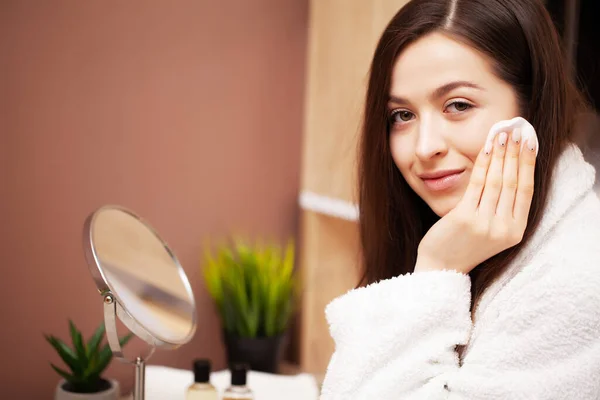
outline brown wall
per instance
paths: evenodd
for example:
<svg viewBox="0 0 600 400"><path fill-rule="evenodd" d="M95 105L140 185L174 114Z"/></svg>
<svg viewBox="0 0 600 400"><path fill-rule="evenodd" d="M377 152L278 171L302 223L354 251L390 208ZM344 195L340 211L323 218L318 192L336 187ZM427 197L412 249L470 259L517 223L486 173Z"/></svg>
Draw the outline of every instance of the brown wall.
<svg viewBox="0 0 600 400"><path fill-rule="evenodd" d="M190 278L198 302L200 325L193 342L174 352L157 352L150 363L188 368L193 357L212 357L216 369L225 367L218 321L200 279L198 260L201 240L208 235L224 235L233 229L282 237L296 232L307 15L307 0L153 1L40 1L3 0L0 4L0 123L2 167L0 224L2 228L0 263L3 273L0 279L2 328L0 351L3 359L0 382L3 398L50 399L58 377L50 368L47 361L60 362L42 336L43 331L67 338L67 318L72 318L88 336L102 319L102 306L84 261L80 240L84 218L91 210L105 203L121 203L146 217L173 247ZM127 389L131 388L132 370L115 361L108 372Z"/></svg>

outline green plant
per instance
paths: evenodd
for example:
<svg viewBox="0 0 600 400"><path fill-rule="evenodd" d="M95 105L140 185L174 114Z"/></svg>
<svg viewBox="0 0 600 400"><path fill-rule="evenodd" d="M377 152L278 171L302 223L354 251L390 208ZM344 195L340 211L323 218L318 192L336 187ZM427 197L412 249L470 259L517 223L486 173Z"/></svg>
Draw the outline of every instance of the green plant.
<svg viewBox="0 0 600 400"><path fill-rule="evenodd" d="M72 348L55 336L44 334L45 339L49 342L59 355L71 372L69 373L51 363L50 364L57 373L67 381L67 390L78 393L93 393L103 390L103 385L107 382L100 376L112 360L112 351L107 343L101 347L101 343L105 333L105 327L103 323L98 327L88 341L84 343L83 336L72 321L69 320L70 335L73 346ZM121 346L123 346L130 340L133 335L131 333L119 339Z"/></svg>
<svg viewBox="0 0 600 400"><path fill-rule="evenodd" d="M299 285L299 281L294 271L294 262L295 248L293 240L289 240L285 247L272 243L266 244L259 240L253 243L235 237L230 243L220 243L213 252L207 244L203 258L204 264L202 272L207 289L218 310L225 332L240 337L270 337L282 334L286 329L295 308Z"/></svg>

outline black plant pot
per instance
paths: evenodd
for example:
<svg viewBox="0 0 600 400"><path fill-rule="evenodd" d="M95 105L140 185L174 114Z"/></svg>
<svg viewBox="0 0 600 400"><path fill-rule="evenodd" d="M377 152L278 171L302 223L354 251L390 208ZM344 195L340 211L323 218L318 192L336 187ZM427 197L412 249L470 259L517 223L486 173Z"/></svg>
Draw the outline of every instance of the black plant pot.
<svg viewBox="0 0 600 400"><path fill-rule="evenodd" d="M279 365L282 359L284 350L287 343L287 335L284 334L279 336L254 338L238 337L227 333L223 333L223 337L226 349L228 363L243 362L249 364L251 370L277 374Z"/></svg>

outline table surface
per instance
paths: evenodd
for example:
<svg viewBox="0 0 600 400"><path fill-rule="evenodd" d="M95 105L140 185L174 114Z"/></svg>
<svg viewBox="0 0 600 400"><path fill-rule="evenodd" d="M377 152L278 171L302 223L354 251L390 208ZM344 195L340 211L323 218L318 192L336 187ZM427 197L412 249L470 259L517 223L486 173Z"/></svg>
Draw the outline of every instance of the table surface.
<svg viewBox="0 0 600 400"><path fill-rule="evenodd" d="M291 363L285 362L283 363L282 363L279 370L279 374L286 375L294 375L302 373L301 369L296 365ZM133 400L133 398L132 394L131 394L120 397L119 400ZM323 377L316 376L318 384L319 383L321 383L322 379L318 379Z"/></svg>

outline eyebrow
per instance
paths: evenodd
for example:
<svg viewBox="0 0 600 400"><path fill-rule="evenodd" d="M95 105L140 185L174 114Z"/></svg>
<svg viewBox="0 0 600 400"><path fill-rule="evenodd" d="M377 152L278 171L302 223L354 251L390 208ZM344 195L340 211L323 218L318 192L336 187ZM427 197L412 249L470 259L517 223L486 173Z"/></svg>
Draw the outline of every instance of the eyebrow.
<svg viewBox="0 0 600 400"><path fill-rule="evenodd" d="M485 89L478 85L474 83L467 81L453 81L435 89L431 96L432 99L439 99L453 90L463 87L472 88L478 90L485 91ZM411 103L404 98L398 96L390 95L389 102L404 104Z"/></svg>

